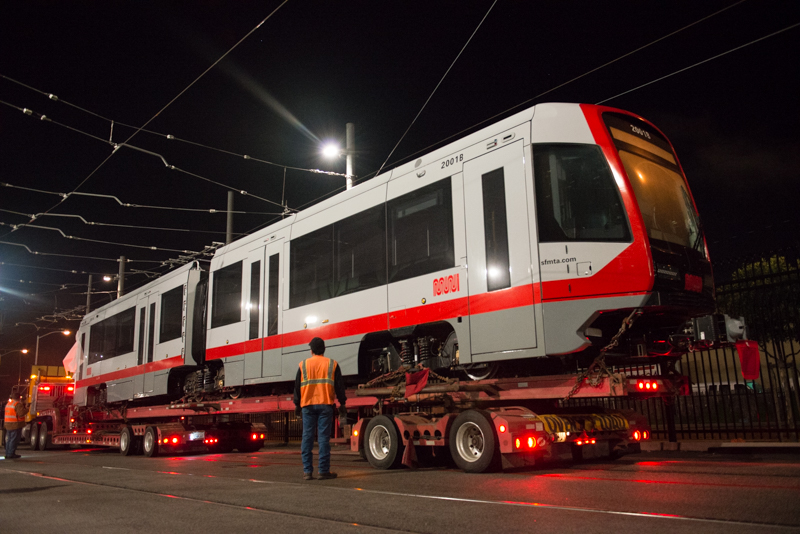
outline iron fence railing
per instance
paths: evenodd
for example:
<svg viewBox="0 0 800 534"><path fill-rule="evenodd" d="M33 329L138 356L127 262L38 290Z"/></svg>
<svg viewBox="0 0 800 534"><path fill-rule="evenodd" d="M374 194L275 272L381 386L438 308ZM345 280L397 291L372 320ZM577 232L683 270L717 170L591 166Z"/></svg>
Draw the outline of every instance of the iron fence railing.
<svg viewBox="0 0 800 534"><path fill-rule="evenodd" d="M759 342L760 376L755 380L744 380L738 354L733 346L689 353L683 356L676 368L691 379L690 395L666 399L633 400L625 398L570 401L571 405L599 404L607 408L638 410L649 418L654 437L668 439L758 439L784 441L800 441L800 374L798 366L800 346L800 248L714 263L718 312L745 319L749 338ZM624 370L629 375L646 375L659 373L656 365Z"/></svg>

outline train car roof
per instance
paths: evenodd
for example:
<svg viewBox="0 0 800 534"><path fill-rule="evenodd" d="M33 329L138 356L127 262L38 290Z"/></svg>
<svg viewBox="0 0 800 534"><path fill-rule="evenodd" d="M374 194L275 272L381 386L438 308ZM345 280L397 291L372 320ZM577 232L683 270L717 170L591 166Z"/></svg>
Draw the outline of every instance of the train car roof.
<svg viewBox="0 0 800 534"><path fill-rule="evenodd" d="M193 269L199 268L199 262L193 261L176 269L166 273L142 286L98 308L93 310L82 319L81 326L86 322L91 322L109 309L120 305L132 299L135 304L135 299L141 294L151 290L160 284L177 276L179 276Z"/></svg>
<svg viewBox="0 0 800 534"><path fill-rule="evenodd" d="M254 233L239 239L215 251L215 258L258 240L261 240L290 226L295 222L303 220L340 203L347 199L363 194L392 180L413 171L417 168L431 163L459 150L477 143L532 119L537 108L551 106L579 106L579 104L557 103L542 103L524 110L492 124L484 128L423 155L416 159L389 170L374 178L356 185L352 189L341 192L333 196Z"/></svg>

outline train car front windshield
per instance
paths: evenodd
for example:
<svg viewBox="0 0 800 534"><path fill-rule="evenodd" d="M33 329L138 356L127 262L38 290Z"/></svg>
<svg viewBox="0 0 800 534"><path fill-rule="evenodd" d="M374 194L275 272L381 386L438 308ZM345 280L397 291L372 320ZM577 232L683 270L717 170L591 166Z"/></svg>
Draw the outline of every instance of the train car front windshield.
<svg viewBox="0 0 800 534"><path fill-rule="evenodd" d="M667 140L647 123L625 115L613 113L603 113L603 119L613 139L634 191L652 244L669 250L674 244L695 250L705 259L705 251L698 216L690 197L683 176L671 147Z"/></svg>

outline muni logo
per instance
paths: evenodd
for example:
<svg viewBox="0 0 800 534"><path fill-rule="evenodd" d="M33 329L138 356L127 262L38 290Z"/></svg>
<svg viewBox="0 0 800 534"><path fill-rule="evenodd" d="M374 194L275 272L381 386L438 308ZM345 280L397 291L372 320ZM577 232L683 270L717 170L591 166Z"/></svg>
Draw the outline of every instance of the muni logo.
<svg viewBox="0 0 800 534"><path fill-rule="evenodd" d="M460 291L460 287L459 274L457 274L439 278L433 280L433 295L436 296L453 292L454 293Z"/></svg>

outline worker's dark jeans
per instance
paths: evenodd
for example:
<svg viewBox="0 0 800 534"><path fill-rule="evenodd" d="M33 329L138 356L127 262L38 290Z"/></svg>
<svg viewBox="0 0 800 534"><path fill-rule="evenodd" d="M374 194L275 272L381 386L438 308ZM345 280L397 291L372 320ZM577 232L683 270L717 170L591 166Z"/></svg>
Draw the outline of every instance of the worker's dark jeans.
<svg viewBox="0 0 800 534"><path fill-rule="evenodd" d="M310 405L302 408L303 432L301 450L304 473L313 473L313 456L312 452L316 430L319 447L318 473L330 473L330 439L333 417L333 405Z"/></svg>
<svg viewBox="0 0 800 534"><path fill-rule="evenodd" d="M17 446L20 440L22 429L15 429L13 430L6 430L6 434L5 455L6 457L14 455L16 451Z"/></svg>

